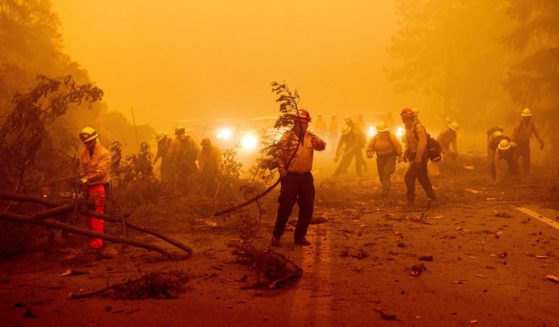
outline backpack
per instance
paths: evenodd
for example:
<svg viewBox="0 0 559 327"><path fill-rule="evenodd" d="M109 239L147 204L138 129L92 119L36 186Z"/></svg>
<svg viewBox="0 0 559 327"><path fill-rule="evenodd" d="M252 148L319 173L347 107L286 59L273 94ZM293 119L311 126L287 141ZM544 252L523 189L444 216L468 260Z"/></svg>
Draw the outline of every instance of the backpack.
<svg viewBox="0 0 559 327"><path fill-rule="evenodd" d="M429 133L427 133L426 155L430 160L434 162L438 162L442 160L441 151L441 146L437 140L431 137ZM414 124L413 130L416 138L417 138L417 134L415 130L415 126Z"/></svg>
<svg viewBox="0 0 559 327"><path fill-rule="evenodd" d="M428 138L426 150L428 158L432 161L435 162L439 162L441 159L441 146L437 140L433 138L428 134L427 135Z"/></svg>

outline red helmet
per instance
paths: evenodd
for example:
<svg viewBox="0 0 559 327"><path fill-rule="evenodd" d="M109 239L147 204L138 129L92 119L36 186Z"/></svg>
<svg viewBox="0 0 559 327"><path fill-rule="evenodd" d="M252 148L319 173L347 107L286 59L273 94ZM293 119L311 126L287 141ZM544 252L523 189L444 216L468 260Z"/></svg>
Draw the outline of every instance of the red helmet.
<svg viewBox="0 0 559 327"><path fill-rule="evenodd" d="M405 108L401 111L400 115L402 119L413 117L417 114L411 109L409 108Z"/></svg>
<svg viewBox="0 0 559 327"><path fill-rule="evenodd" d="M297 119L301 121L309 122L311 121L311 117L309 112L307 110L303 109L298 109L298 116L297 114L293 114L291 115L293 119Z"/></svg>

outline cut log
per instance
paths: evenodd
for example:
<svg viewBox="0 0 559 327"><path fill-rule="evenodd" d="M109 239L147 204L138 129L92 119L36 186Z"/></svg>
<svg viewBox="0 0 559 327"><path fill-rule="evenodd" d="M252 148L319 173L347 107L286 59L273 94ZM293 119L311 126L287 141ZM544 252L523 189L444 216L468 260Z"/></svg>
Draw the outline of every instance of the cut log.
<svg viewBox="0 0 559 327"><path fill-rule="evenodd" d="M107 234L103 234L64 223L48 219L38 220L31 216L27 216L23 215L4 212L0 212L0 220L3 220L18 223L39 225L42 226L61 230L90 237L98 238L112 242L128 244L133 246L160 253L168 257L176 257L175 255L160 247L126 238L124 238Z"/></svg>

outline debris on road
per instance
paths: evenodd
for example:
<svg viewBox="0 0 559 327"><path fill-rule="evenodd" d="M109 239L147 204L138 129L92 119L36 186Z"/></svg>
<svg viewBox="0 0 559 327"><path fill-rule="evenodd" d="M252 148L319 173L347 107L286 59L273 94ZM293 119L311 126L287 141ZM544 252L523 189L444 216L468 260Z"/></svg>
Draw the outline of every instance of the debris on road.
<svg viewBox="0 0 559 327"><path fill-rule="evenodd" d="M68 269L62 273L58 275L58 277L75 276L79 275L90 274L89 272L85 271L79 271L71 269Z"/></svg>
<svg viewBox="0 0 559 327"><path fill-rule="evenodd" d="M118 299L126 299L130 300L151 298L160 299L173 299L178 297L178 293L182 290L182 286L188 281L188 277L181 271L175 271L171 272L154 272L146 274L139 278L121 283L111 285L96 291L78 294L70 293L68 299L76 299L89 297L97 295L102 295L111 292L111 297Z"/></svg>
<svg viewBox="0 0 559 327"><path fill-rule="evenodd" d="M507 218L511 218L512 216L512 215L506 212L499 211L495 210L493 210L494 213L496 217Z"/></svg>
<svg viewBox="0 0 559 327"><path fill-rule="evenodd" d="M415 277L419 277L423 272L427 270L427 269L422 262L419 264L413 265L410 270L410 275L414 276Z"/></svg>
<svg viewBox="0 0 559 327"><path fill-rule="evenodd" d="M396 320L397 318L396 314L388 313L386 313L382 310L376 310L380 315L382 320Z"/></svg>
<svg viewBox="0 0 559 327"><path fill-rule="evenodd" d="M559 283L559 277L551 274L547 274L549 275L546 275L546 279L550 280L554 282Z"/></svg>

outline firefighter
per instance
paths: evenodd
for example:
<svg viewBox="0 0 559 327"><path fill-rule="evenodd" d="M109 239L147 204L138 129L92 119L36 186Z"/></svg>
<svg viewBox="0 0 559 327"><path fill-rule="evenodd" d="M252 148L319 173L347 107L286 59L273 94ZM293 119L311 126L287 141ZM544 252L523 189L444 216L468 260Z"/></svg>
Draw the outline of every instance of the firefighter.
<svg viewBox="0 0 559 327"><path fill-rule="evenodd" d="M222 170L223 164L223 160L222 155L220 149L216 146L214 146L209 138L204 138L201 142L202 148L198 155L198 162L199 168L201 173L205 175L218 175Z"/></svg>
<svg viewBox="0 0 559 327"><path fill-rule="evenodd" d="M111 156L111 171L114 173L118 174L120 168L120 164L122 159L122 146L118 140L112 143L110 148Z"/></svg>
<svg viewBox="0 0 559 327"><path fill-rule="evenodd" d="M502 136L504 132L503 128L499 127L493 127L489 129L488 129L486 133L487 135L487 156L489 164L489 168L491 176L495 179L494 162L494 155L496 147L498 145L498 141L495 145L494 148L491 148L490 145L493 144L493 140L495 136L495 132L499 131Z"/></svg>
<svg viewBox="0 0 559 327"><path fill-rule="evenodd" d="M323 115L317 115L317 117L318 117L316 122L314 122L314 130L318 136L322 138L326 138L328 133L327 130L327 125L322 116Z"/></svg>
<svg viewBox="0 0 559 327"><path fill-rule="evenodd" d="M514 129L512 139L517 145L516 153L518 157L522 157L523 169L524 173L528 175L531 162L530 153L530 141L533 134L540 144L540 149L544 148L545 144L543 140L540 135L538 130L532 119L533 114L529 108L525 108L521 113L521 119Z"/></svg>
<svg viewBox="0 0 559 327"><path fill-rule="evenodd" d="M338 142L339 134L339 130L340 128L338 123L337 116L336 114L332 114L330 122L328 126L328 135L330 143L331 144L335 144Z"/></svg>
<svg viewBox="0 0 559 327"><path fill-rule="evenodd" d="M79 133L79 137L85 146L84 150L80 153L80 159L79 174L81 183L84 188L85 194L88 198L94 212L99 213L104 213L107 194L110 182L111 162L111 155L109 151L98 142L99 133L91 127L86 127ZM104 234L104 221L93 217L86 217L88 227L93 231L99 233ZM103 240L99 238L95 238L89 241L90 249L103 249Z"/></svg>
<svg viewBox="0 0 559 327"><path fill-rule="evenodd" d="M153 171L152 160L153 156L150 150L150 146L147 142L143 141L140 145L140 151L135 162L135 168L138 174L139 173L141 177L145 178L149 178L153 177Z"/></svg>
<svg viewBox="0 0 559 327"><path fill-rule="evenodd" d="M216 146L214 146L209 138L204 138L201 142L202 148L198 155L198 164L202 178L204 187L203 188L207 194L214 195L217 189L218 178L221 173L223 166L223 158L220 149Z"/></svg>
<svg viewBox="0 0 559 327"><path fill-rule="evenodd" d="M416 114L412 109L404 108L400 115L404 124L406 129L406 149L404 155L404 162L409 161L409 167L405 176L405 181L407 192L407 205L411 207L414 203L415 197L415 181L417 178L427 195L430 204L435 201L435 195L428 174L427 166L428 160L427 147L428 137L426 129L423 124L416 121Z"/></svg>
<svg viewBox="0 0 559 327"><path fill-rule="evenodd" d="M168 158L172 168L173 182L178 186L185 186L190 176L198 171L196 164L199 148L190 136L186 135L186 131L184 127L175 128L175 139L173 139L168 152Z"/></svg>
<svg viewBox="0 0 559 327"><path fill-rule="evenodd" d="M308 226L312 218L315 194L314 180L311 172L312 168L314 151L323 151L327 144L319 137L307 130L311 118L308 111L300 109L300 114L291 116L294 123L293 128L282 136L277 148L276 161L281 179L281 187L278 201L279 205L271 242L271 246L279 246L281 237L284 232L286 224L296 201L299 207L297 224L294 234L294 244L305 246L312 244L306 238Z"/></svg>
<svg viewBox="0 0 559 327"><path fill-rule="evenodd" d="M391 184L391 175L395 172L396 160L399 164L402 160L402 145L396 136L389 131L386 122L380 122L376 124L377 133L370 141L367 147L366 153L368 158L372 158L376 152L377 170L382 189L381 196L388 196Z"/></svg>
<svg viewBox="0 0 559 327"><path fill-rule="evenodd" d="M168 158L168 152L171 145L172 141L165 132L161 132L156 135L157 145L157 152L153 162L154 166L161 157L161 164L160 168L161 176L161 182L168 183L172 181L171 169Z"/></svg>
<svg viewBox="0 0 559 327"><path fill-rule="evenodd" d="M518 156L517 152L518 148L516 143L508 140L509 139L501 139L499 143L495 152L496 181L496 184L502 184L506 181L517 178L518 176Z"/></svg>
<svg viewBox="0 0 559 327"><path fill-rule="evenodd" d="M350 117L345 119L347 127L342 134L338 142L335 153L334 162L339 162L333 176L338 176L346 173L354 157L355 158L356 172L358 176L362 176L363 160L362 151L366 144L366 138L364 133L357 124L354 124Z"/></svg>
<svg viewBox="0 0 559 327"><path fill-rule="evenodd" d="M450 122L442 131L437 138L437 140L441 146L441 152L445 157L449 157L454 159L458 157L457 144L457 132L459 127L457 122Z"/></svg>
<svg viewBox="0 0 559 327"><path fill-rule="evenodd" d="M488 145L489 161L489 167L491 176L495 181L496 177L495 156L495 152L501 140L505 139L509 141L511 141L509 137L504 135L502 129L498 129L494 130L493 134L488 140Z"/></svg>

